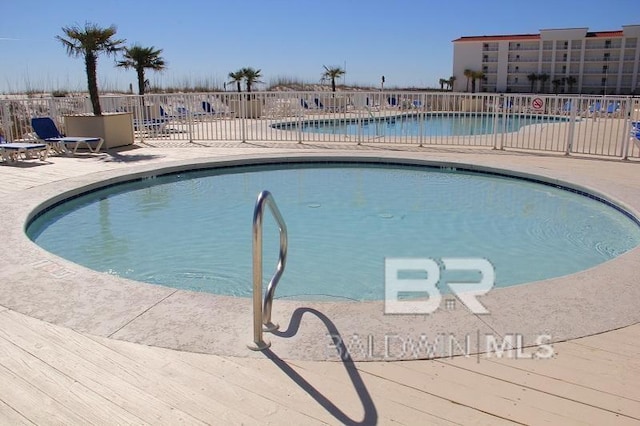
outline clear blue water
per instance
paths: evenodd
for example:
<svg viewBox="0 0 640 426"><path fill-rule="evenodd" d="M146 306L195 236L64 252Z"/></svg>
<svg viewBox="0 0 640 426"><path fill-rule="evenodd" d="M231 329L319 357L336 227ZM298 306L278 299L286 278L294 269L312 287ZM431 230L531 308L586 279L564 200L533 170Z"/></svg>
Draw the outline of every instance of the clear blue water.
<svg viewBox="0 0 640 426"><path fill-rule="evenodd" d="M495 132L514 132L525 126L530 125L551 122L566 121L566 118L533 116L529 115L511 115L504 119L500 116L496 119L492 114L430 114L421 116L411 115L404 115L384 118L346 119L336 120L332 119L303 121L299 130L298 123L281 123L272 125L273 127L284 130L294 130L309 133L360 135L365 137L384 136L404 136L408 137L429 136L465 136L491 134Z"/></svg>
<svg viewBox="0 0 640 426"><path fill-rule="evenodd" d="M569 274L604 262L640 244L640 230L636 223L620 212L604 203L558 188L505 177L414 167L344 164L288 165L280 166L252 166L184 173L113 186L66 202L38 217L28 228L27 233L40 247L93 269L141 281L173 287L248 297L251 293L251 232L253 208L258 193L266 188L272 192L287 223L289 234L289 259L276 297L309 298L383 299L384 257L484 257L495 266L497 286L506 286ZM265 283L275 268L279 243L277 229L270 214L265 215L264 250Z"/></svg>

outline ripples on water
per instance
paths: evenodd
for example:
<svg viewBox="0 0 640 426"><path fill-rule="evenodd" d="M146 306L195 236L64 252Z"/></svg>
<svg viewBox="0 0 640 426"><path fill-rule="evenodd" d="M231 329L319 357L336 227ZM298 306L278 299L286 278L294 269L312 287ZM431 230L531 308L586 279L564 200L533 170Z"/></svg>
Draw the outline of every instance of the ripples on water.
<svg viewBox="0 0 640 426"><path fill-rule="evenodd" d="M278 297L297 298L365 300L383 298L384 257L483 257L494 263L498 287L569 274L599 264L640 244L639 227L618 211L594 200L549 186L495 176L402 167L322 166L275 170L267 168L234 168L232 174L209 171L169 176L112 187L66 203L38 218L27 232L43 248L91 268L132 279L181 288L249 297L251 293L251 218L257 193L266 188L273 193L289 229L289 256L286 270L278 289ZM277 228L267 212L264 223L264 264L265 284L276 266L279 242Z"/></svg>

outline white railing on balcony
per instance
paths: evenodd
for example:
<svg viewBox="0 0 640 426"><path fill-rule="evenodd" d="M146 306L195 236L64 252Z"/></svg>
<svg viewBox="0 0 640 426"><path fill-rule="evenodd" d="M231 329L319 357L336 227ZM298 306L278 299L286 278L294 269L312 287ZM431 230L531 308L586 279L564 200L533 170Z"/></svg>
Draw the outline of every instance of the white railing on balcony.
<svg viewBox="0 0 640 426"><path fill-rule="evenodd" d="M292 92L155 94L142 97L131 95L101 97L102 112L131 112L137 140L198 142L239 141L364 144L411 144L421 146L456 145L560 152L624 158L640 158L639 143L629 137L631 122L640 120L640 99L629 97L567 96L527 94L503 94L436 92L374 91L350 92L296 92ZM64 130L64 115L90 113L91 107L85 96L59 98L28 98L0 100L0 125L7 140L30 140L35 138L29 120L36 116L51 116L60 128ZM515 87L528 91L530 83L522 82ZM475 89L482 90L485 85L478 81ZM552 90L549 81L546 90Z"/></svg>

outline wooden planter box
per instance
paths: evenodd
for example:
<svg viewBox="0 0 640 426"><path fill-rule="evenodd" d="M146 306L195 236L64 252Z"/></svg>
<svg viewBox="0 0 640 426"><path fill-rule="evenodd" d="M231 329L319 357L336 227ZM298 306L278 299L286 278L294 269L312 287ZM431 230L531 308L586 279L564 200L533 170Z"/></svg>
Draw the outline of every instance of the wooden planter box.
<svg viewBox="0 0 640 426"><path fill-rule="evenodd" d="M249 100L243 99L242 101L236 100L230 100L229 103L230 110L234 112L236 118L260 118L262 113L262 101L257 99Z"/></svg>
<svg viewBox="0 0 640 426"><path fill-rule="evenodd" d="M483 109L483 98L463 98L462 101L462 109L461 107L462 112L481 112Z"/></svg>
<svg viewBox="0 0 640 426"><path fill-rule="evenodd" d="M101 116L87 115L70 115L64 116L65 128L65 135L70 136L99 137L104 138L104 143L102 149L108 149L121 146L131 145L134 143L133 114L129 112L125 113L106 113Z"/></svg>

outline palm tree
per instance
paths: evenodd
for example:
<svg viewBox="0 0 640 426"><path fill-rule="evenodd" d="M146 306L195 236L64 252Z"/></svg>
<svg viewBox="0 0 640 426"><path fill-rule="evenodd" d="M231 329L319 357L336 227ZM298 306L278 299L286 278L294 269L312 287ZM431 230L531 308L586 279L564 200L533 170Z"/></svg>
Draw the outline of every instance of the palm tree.
<svg viewBox="0 0 640 426"><path fill-rule="evenodd" d="M559 87L564 84L565 79L563 78L558 78L560 79L555 79L551 82L553 87L554 93L555 94L557 95L559 91Z"/></svg>
<svg viewBox="0 0 640 426"><path fill-rule="evenodd" d="M473 71L471 74L471 81L472 89L472 93L475 93L476 89L476 80L482 80L484 77L484 73L481 71Z"/></svg>
<svg viewBox="0 0 640 426"><path fill-rule="evenodd" d="M440 89L441 91L444 90L444 85L449 83L448 82L446 79L442 78L439 79Z"/></svg>
<svg viewBox="0 0 640 426"><path fill-rule="evenodd" d="M548 74L544 73L537 75L538 80L541 82L540 85L540 92L542 93L546 92L545 91L546 82L549 80L550 76Z"/></svg>
<svg viewBox="0 0 640 426"><path fill-rule="evenodd" d="M534 85L535 83L538 79L538 75L535 73L531 73L527 75L527 79L529 80L530 84L530 92L533 93L534 91Z"/></svg>
<svg viewBox="0 0 640 426"><path fill-rule="evenodd" d="M144 95L146 85L145 74L145 69L151 69L155 71L161 71L166 68L166 64L164 60L160 55L162 53L162 49L155 49L153 46L149 47L145 47L135 44L133 46L124 49L123 60L117 62L117 66L127 69L132 68L136 70L138 83L138 92L140 96Z"/></svg>
<svg viewBox="0 0 640 426"><path fill-rule="evenodd" d="M98 116L102 115L99 99L99 94L97 84L97 58L100 53L104 53L108 55L114 55L123 48L124 39L112 39L117 31L116 27L113 25L107 28L101 28L97 24L86 22L83 28L76 25L61 28L66 38L60 36L56 36L66 49L69 56L76 57L83 57L85 61L85 66L87 77L88 88L94 114Z"/></svg>
<svg viewBox="0 0 640 426"><path fill-rule="evenodd" d="M465 69L463 73L466 78L467 78L466 91L469 92L469 83L472 78L474 71L473 71L469 69Z"/></svg>
<svg viewBox="0 0 640 426"><path fill-rule="evenodd" d="M256 70L250 67L246 67L241 70L246 84L247 92L251 92L251 89L254 83L260 83L262 82L258 79L263 76L261 76L261 69Z"/></svg>
<svg viewBox="0 0 640 426"><path fill-rule="evenodd" d="M239 71L229 73L228 76L231 80L229 83L231 84L235 83L237 86L237 90L239 94L241 91L241 83L244 79L244 69L237 70Z"/></svg>
<svg viewBox="0 0 640 426"><path fill-rule="evenodd" d="M577 83L577 79L575 77L571 76L567 76L565 80L567 85L568 85L568 89L570 93L573 91L573 86Z"/></svg>
<svg viewBox="0 0 640 426"><path fill-rule="evenodd" d="M451 91L453 91L455 80L456 82L456 78L455 76L451 76L448 80L448 83Z"/></svg>
<svg viewBox="0 0 640 426"><path fill-rule="evenodd" d="M339 67L328 67L324 65L323 66L325 70L322 76L322 80L331 80L332 90L334 92L336 91L336 87L335 80L341 77L345 74L345 71Z"/></svg>

